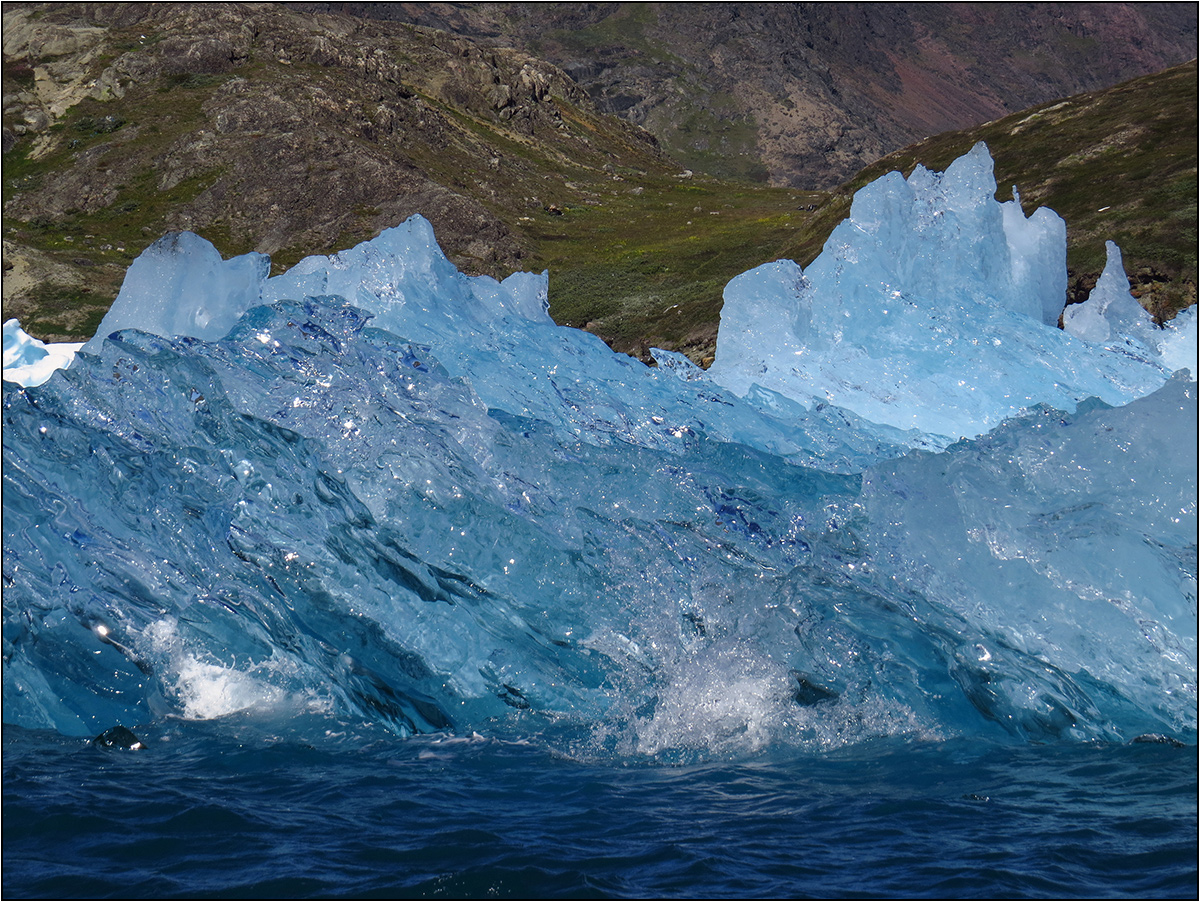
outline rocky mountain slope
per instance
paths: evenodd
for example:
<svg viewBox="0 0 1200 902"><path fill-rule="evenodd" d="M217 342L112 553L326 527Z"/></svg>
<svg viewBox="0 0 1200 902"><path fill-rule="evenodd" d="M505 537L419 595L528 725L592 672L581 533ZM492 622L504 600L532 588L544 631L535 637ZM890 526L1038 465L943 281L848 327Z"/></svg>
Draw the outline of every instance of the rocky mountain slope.
<svg viewBox="0 0 1200 902"><path fill-rule="evenodd" d="M192 228L229 256L253 249L271 254L277 271L308 253L337 252L419 211L432 221L444 250L463 271L504 276L515 269L550 270L551 313L559 322L595 331L615 348L645 357L650 345L685 351L699 363L712 354L724 283L745 269L785 256L807 265L848 207L851 187L815 192L687 173L644 128L597 109L593 100L563 69L529 54L431 27L279 4L4 4L4 312L44 340L86 340L115 296L128 262L169 229ZM1194 65L1002 119L967 134L943 135L888 164L909 169L918 160L939 168L981 136L993 145L1003 195L1015 178L1028 208L1039 202L1062 212L1071 228L1069 258L1079 288L1101 271L1104 238L1117 239L1145 288L1143 302L1162 317L1195 298L1196 72Z"/></svg>
<svg viewBox="0 0 1200 902"><path fill-rule="evenodd" d="M339 3L306 6L428 25L491 43L516 46L560 66L588 91L601 111L616 113L654 133L668 152L692 169L723 177L747 177L799 188L833 188L882 155L941 132L964 129L1061 97L1104 88L1184 62L1197 54L1197 6L1173 3Z"/></svg>
<svg viewBox="0 0 1200 902"><path fill-rule="evenodd" d="M557 68L516 51L493 50L443 32L413 26L299 13L274 4L14 4L4 7L4 135L6 315L21 315L37 306L51 333L83 334L96 325L128 260L167 229L198 229L229 254L259 249L287 266L303 251L345 247L419 211L431 220L462 268L501 274L522 266L529 245L514 228L514 213L542 214L560 202L564 172L610 178L603 166L674 169L646 132L621 120L597 115L583 92Z"/></svg>

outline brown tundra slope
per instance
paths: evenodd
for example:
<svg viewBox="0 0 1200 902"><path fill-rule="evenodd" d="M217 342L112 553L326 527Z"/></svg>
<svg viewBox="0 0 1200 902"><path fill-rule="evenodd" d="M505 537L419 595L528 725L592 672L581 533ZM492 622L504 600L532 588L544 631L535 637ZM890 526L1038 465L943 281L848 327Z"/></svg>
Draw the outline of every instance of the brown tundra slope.
<svg viewBox="0 0 1200 902"><path fill-rule="evenodd" d="M394 4L368 17L363 4L5 3L3 7L3 312L46 341L90 338L135 255L169 229L192 228L229 256L253 249L270 254L278 271L306 254L340 251L417 212L429 218L448 257L468 274L550 269L551 313L559 322L592 330L616 348L646 358L649 345L684 351L699 363L711 355L725 282L746 269L784 256L809 263L848 206L851 184L826 192L704 174L701 163L727 175L764 176L770 166L808 166L771 179L804 183L806 171L825 175L887 146L879 129L926 129L1060 90L1045 74L1055 46L1066 86L1155 63L1171 35L1195 33L1195 7L1042 5L1025 9L1023 57L999 37L1008 5L929 7L779 4ZM1067 218L1072 286L1084 291L1103 266L1103 238L1121 243L1143 303L1163 319L1195 298L1196 80L1194 63L1068 101L1055 93L1045 105L923 143L886 164L907 171L918 161L939 169L981 137L993 148L1002 194L1016 180L1028 202L1049 205ZM770 116L805 124L800 138L776 141L791 162L759 152ZM1002 46L1008 68L946 55L957 24L977 38L977 59L992 61ZM783 99L748 116L747 93ZM1123 16L1128 27L1124 46L1103 38ZM663 149L674 141L688 165ZM824 122L843 125L819 140ZM877 134L860 147L853 135Z"/></svg>
<svg viewBox="0 0 1200 902"><path fill-rule="evenodd" d="M301 5L414 22L521 48L558 65L588 91L601 111L616 113L654 133L668 152L694 169L722 176L744 176L800 188L832 188L881 156L940 132L969 128L1048 101L1103 88L1188 61L1197 55L1197 4L1180 3L343 3Z"/></svg>

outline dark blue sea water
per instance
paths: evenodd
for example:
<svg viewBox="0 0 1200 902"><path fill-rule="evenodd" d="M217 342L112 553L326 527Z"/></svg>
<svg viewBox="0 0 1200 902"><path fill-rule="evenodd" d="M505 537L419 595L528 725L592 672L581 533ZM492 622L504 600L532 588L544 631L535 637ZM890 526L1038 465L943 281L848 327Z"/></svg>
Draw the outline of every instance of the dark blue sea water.
<svg viewBox="0 0 1200 902"><path fill-rule="evenodd" d="M1157 743L1012 746L962 741L939 743L878 742L840 751L671 767L571 760L540 745L473 738L334 737L319 747L289 740L201 724L177 724L146 733L143 751L102 750L80 740L13 727L4 730L3 889L5 898L285 898L289 897L596 898L848 898L875 897L993 898L1195 898L1197 891L1197 748Z"/></svg>

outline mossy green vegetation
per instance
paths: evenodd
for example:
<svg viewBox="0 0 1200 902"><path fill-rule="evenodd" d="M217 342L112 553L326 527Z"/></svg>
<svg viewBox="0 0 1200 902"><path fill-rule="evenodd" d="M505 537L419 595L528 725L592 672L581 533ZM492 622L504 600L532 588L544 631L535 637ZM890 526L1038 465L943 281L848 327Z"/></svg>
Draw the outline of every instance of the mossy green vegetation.
<svg viewBox="0 0 1200 902"><path fill-rule="evenodd" d="M34 316L26 323L22 323L23 328L31 334L43 334L52 336L81 334L89 336L94 334L111 303L104 285L91 286L64 285L46 281L40 284L33 290Z"/></svg>
<svg viewBox="0 0 1200 902"><path fill-rule="evenodd" d="M546 230L538 234L537 262L550 270L551 315L560 323L593 330L619 349L645 358L653 345L683 351L700 364L713 352L724 285L737 274L765 262L794 255L811 215L806 208L825 196L791 189L770 189L712 179L667 178L644 177L632 186L627 179L598 206L568 212L540 225Z"/></svg>

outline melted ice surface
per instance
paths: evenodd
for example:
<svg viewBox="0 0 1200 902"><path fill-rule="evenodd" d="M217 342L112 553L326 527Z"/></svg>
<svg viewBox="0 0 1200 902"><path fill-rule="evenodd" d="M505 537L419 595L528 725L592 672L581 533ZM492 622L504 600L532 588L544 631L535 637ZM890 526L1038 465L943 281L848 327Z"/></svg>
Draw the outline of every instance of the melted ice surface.
<svg viewBox="0 0 1200 902"><path fill-rule="evenodd" d="M715 380L675 353L656 351L657 369L613 353L592 335L555 326L546 314L546 275L518 274L502 282L458 274L419 216L346 253L308 259L274 280L252 258L217 262L187 238L151 254L115 315L139 320L143 301L183 284L211 322L234 318L219 338L128 329L99 338L45 384L23 388L6 379L4 437L4 719L81 736L162 717L364 721L396 731L535 737L577 753L683 760L795 744L826 748L883 736L1122 740L1153 731L1194 741L1196 726L1196 384L1151 354L1082 340L1053 328L1058 225L977 199L983 161L975 151L958 170L885 181L883 199L867 197L807 273L780 261L730 283ZM889 332L893 290L915 302ZM838 298L861 300L860 316L843 323ZM956 361L960 345L979 349L972 368ZM1187 356L1187 325L1169 336ZM937 298L901 287L936 284ZM915 210L931 222L906 232ZM807 390L825 372L824 398ZM797 370L811 350L822 366Z"/></svg>

